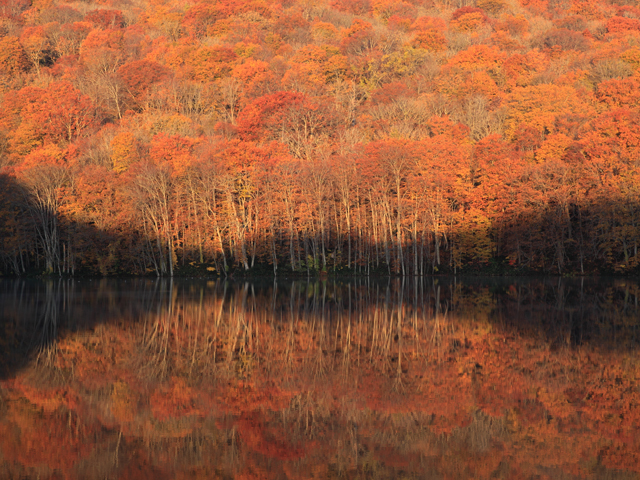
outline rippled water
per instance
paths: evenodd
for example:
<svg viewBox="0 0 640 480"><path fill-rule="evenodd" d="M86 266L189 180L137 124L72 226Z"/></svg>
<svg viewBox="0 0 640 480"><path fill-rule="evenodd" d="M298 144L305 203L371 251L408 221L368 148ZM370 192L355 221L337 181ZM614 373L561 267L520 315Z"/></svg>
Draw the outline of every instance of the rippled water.
<svg viewBox="0 0 640 480"><path fill-rule="evenodd" d="M375 279L223 282L199 280L86 280L0 281L0 478L136 479L144 478L637 478L640 471L640 386L638 281L627 279L439 279Z"/></svg>

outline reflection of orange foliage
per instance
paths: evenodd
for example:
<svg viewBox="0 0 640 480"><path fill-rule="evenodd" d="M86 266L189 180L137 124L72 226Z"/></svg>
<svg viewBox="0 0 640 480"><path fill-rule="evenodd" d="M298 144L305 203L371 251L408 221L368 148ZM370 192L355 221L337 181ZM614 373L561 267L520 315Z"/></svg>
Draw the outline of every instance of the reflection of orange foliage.
<svg viewBox="0 0 640 480"><path fill-rule="evenodd" d="M130 390L128 385L121 381L119 381L114 384L111 396L111 412L117 422L123 426L132 422L137 411L137 398L134 392Z"/></svg>
<svg viewBox="0 0 640 480"><path fill-rule="evenodd" d="M267 323L257 322L251 328L268 348L268 355L257 345L245 345L254 357L252 370L242 382L232 376L233 368L212 387L193 385L176 375L160 385L134 378L123 363L109 360L107 341L92 357L77 339L65 339L58 348L60 369L73 365L81 374L66 388L39 389L23 380L5 384L12 392L9 420L23 430L20 437L10 424L0 422L0 443L6 458L28 465L40 462L69 472L91 448L69 433L55 432L60 443L72 453L61 454L59 459L33 452L34 438L45 429L60 429L69 412L82 412L90 418L107 418L101 425L108 426L114 420L127 437L143 436L186 442L211 418L220 432L227 432L243 453L240 478L269 478L277 471L295 472L294 479L337 454L335 444L342 441L347 455L364 444L379 464L392 470L420 471L424 455L432 455L440 471L447 472L455 455L465 455L465 467L476 477L488 477L509 457L510 476L527 476L533 461L579 476L586 472L575 459L598 451L604 465L638 471L640 465L632 449L637 437L638 419L634 387L639 372L616 355L598 353L589 348L551 350L528 337L472 323L461 330L417 330L409 323L403 327L402 342L391 340L392 350L357 353L370 340L353 332L350 364L345 364L345 351L323 356L325 374L317 378L304 366L328 342L306 322L292 322L291 339ZM104 385L87 378L84 355L90 363L105 362L106 378L123 378L109 385L108 416L87 401L88 389L104 391ZM125 357L135 353L136 335L115 334L109 335ZM392 438L404 429L414 437L410 445L400 447L391 440L381 440L382 433ZM180 308L183 321L193 329L196 324L188 308ZM486 148L475 150L480 162L489 163ZM287 369L283 351L290 347L293 369ZM138 461L148 466L138 472L150 471L149 460L141 450ZM49 412L43 427L37 427L40 412ZM163 453L156 461L170 464L171 458ZM139 466L126 466L130 479ZM187 328L179 335L187 340L192 332ZM579 439L572 436L576 429L582 429ZM509 287L510 296L517 297L517 290ZM26 435L25 430L35 428L35 433ZM334 340L337 332L325 332Z"/></svg>
<svg viewBox="0 0 640 480"><path fill-rule="evenodd" d="M303 450L288 443L287 437L287 433L282 426L274 425L274 422L266 423L256 411L252 413L244 413L237 423L241 438L246 445L253 450L269 458L284 460L291 460L299 458L303 455Z"/></svg>
<svg viewBox="0 0 640 480"><path fill-rule="evenodd" d="M234 478L238 480L266 480L272 477L269 472L263 469L252 466L247 465L241 472L237 474Z"/></svg>
<svg viewBox="0 0 640 480"><path fill-rule="evenodd" d="M215 392L216 402L221 411L238 415L257 406L273 411L277 411L287 407L291 399L296 393L280 389L276 386L262 385L258 388L255 384L244 382L230 384L225 390L219 390Z"/></svg>
<svg viewBox="0 0 640 480"><path fill-rule="evenodd" d="M19 397L8 402L7 421L0 423L0 450L3 454L3 460L17 462L28 467L44 467L50 470L70 471L79 460L88 456L94 447L91 443L84 441L84 437L90 430L80 423L79 417L72 418L66 410L51 411L44 413Z"/></svg>
<svg viewBox="0 0 640 480"><path fill-rule="evenodd" d="M12 385L22 396L35 406L41 409L45 413L50 414L61 408L75 409L78 404L78 398L75 392L60 388L45 388L33 386L26 382L17 379Z"/></svg>
<svg viewBox="0 0 640 480"><path fill-rule="evenodd" d="M369 375L363 380L363 384L369 387L359 392L364 398L368 409L386 415L409 414L413 412L419 412L432 417L430 428L435 434L449 433L455 428L464 427L470 423L470 406L472 402L472 391L467 377L459 375L455 365L448 364L435 364L426 372L420 372L420 378L409 378L394 380L392 373L390 378L381 377L376 374ZM420 371L416 369L408 359L408 371ZM392 392L397 387L397 393ZM394 387L396 381L400 382Z"/></svg>
<svg viewBox="0 0 640 480"><path fill-rule="evenodd" d="M173 378L169 385L159 388L151 395L150 400L151 410L155 418L159 420L165 420L169 418L177 418L200 414L194 403L194 393L192 389L186 385L183 379L179 378Z"/></svg>
<svg viewBox="0 0 640 480"><path fill-rule="evenodd" d="M607 446L598 452L599 457L605 466L613 470L630 470L640 474L640 451L637 444L635 445L630 445L629 442L624 443L616 441L609 446Z"/></svg>

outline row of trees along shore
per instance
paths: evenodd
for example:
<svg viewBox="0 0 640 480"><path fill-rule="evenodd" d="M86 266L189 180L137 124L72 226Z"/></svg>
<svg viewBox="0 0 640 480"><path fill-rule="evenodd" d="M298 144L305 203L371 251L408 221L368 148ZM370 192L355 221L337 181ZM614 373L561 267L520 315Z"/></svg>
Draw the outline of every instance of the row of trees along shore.
<svg viewBox="0 0 640 480"><path fill-rule="evenodd" d="M225 274L232 272L275 272L418 275L475 271L574 274L638 272L640 121L640 8L620 0L484 0L468 1L396 0L101 1L0 0L0 254L4 274Z"/></svg>

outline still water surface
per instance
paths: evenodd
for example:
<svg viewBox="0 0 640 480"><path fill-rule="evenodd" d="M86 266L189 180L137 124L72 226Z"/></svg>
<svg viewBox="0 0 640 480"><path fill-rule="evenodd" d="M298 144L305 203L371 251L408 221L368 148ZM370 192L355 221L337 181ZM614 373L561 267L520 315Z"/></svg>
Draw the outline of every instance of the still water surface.
<svg viewBox="0 0 640 480"><path fill-rule="evenodd" d="M639 283L628 279L437 279L379 279L228 282L199 280L86 280L0 281L0 478L102 479L239 478L247 479L588 478L623 479L640 478L640 332Z"/></svg>

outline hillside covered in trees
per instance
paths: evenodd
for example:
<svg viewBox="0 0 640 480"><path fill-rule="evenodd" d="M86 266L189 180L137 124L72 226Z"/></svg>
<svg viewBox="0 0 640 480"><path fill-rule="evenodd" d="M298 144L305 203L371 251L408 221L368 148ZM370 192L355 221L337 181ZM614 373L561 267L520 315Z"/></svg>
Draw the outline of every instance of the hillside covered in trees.
<svg viewBox="0 0 640 480"><path fill-rule="evenodd" d="M43 273L70 274L273 272L385 273L410 275L481 270L555 273L637 273L640 220L640 9L633 0L489 0L442 2L427 0L111 0L68 2L56 0L0 0L0 253L5 274Z"/></svg>

